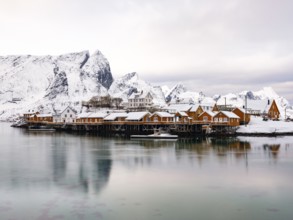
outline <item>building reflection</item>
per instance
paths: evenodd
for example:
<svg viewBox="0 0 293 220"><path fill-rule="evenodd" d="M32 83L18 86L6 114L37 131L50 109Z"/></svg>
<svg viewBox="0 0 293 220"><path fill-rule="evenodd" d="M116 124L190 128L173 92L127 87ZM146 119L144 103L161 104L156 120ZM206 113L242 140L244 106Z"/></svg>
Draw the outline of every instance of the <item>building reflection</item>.
<svg viewBox="0 0 293 220"><path fill-rule="evenodd" d="M280 147L282 145L278 144L264 144L263 147L264 151L268 153L269 156L275 159L277 159L279 153Z"/></svg>
<svg viewBox="0 0 293 220"><path fill-rule="evenodd" d="M220 158L226 157L232 154L234 154L236 158L240 159L241 158L245 158L245 156L251 149L251 144L248 142L238 140L240 139L234 138L205 138L201 139L191 140L178 141L176 144L176 149L178 154L184 153L184 149L185 150L192 152L197 155L200 159L204 158L204 155L213 154Z"/></svg>

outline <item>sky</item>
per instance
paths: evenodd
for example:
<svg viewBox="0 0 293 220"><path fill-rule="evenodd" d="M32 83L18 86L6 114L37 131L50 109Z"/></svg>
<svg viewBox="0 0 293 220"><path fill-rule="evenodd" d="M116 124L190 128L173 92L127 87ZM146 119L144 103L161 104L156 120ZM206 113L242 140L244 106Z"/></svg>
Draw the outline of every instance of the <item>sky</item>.
<svg viewBox="0 0 293 220"><path fill-rule="evenodd" d="M293 15L292 11L293 5L293 0L146 0L6 0L0 0L0 25L1 29L0 42L0 55L30 54L35 55L56 55L73 52L88 50L92 53L98 49L106 56L110 63L113 76L117 78L129 72L137 72L141 79L160 85L166 84L170 86L180 82L186 85L188 89L195 91L203 91L206 95L221 94L246 90L259 90L266 86L271 86L279 95L283 96L293 103L293 32L292 25Z"/></svg>

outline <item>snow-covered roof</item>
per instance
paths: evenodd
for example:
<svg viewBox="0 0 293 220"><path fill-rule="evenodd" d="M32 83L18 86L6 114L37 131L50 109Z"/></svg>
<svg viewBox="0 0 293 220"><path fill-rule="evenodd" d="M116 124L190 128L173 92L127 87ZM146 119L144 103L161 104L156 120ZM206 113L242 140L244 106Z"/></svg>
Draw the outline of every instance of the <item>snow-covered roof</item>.
<svg viewBox="0 0 293 220"><path fill-rule="evenodd" d="M151 98L153 98L150 93L151 92L145 92L141 91L143 92L133 93L131 94L128 99L133 99L146 98L149 94Z"/></svg>
<svg viewBox="0 0 293 220"><path fill-rule="evenodd" d="M151 113L148 112L132 112L128 113L128 115L126 119L127 120L132 121L130 120L135 121L140 120L147 115Z"/></svg>
<svg viewBox="0 0 293 220"><path fill-rule="evenodd" d="M191 106L193 107L190 109L190 112L196 112L197 110L200 106L200 104L196 104Z"/></svg>
<svg viewBox="0 0 293 220"><path fill-rule="evenodd" d="M268 112L269 108L271 105L273 101L272 99L264 99L262 100L247 100L247 109L255 110L256 111L260 111L260 113L264 113Z"/></svg>
<svg viewBox="0 0 293 220"><path fill-rule="evenodd" d="M192 107L192 105L186 104L172 104L168 106L164 109L177 112L182 112L189 111Z"/></svg>
<svg viewBox="0 0 293 220"><path fill-rule="evenodd" d="M209 111L205 111L199 115L199 118L202 114L206 113L213 117L218 113L216 112Z"/></svg>
<svg viewBox="0 0 293 220"><path fill-rule="evenodd" d="M245 109L244 108L236 107L236 108L232 110L234 111L235 109L239 109L242 113L245 113Z"/></svg>
<svg viewBox="0 0 293 220"><path fill-rule="evenodd" d="M237 119L241 118L234 113L229 111L221 111L216 114L222 113L228 117L231 118L237 118Z"/></svg>
<svg viewBox="0 0 293 220"><path fill-rule="evenodd" d="M65 107L62 111L61 109L60 113L61 114L68 109L71 109L76 115L77 111L75 109L70 106Z"/></svg>
<svg viewBox="0 0 293 220"><path fill-rule="evenodd" d="M52 117L52 114L36 114L37 117Z"/></svg>
<svg viewBox="0 0 293 220"><path fill-rule="evenodd" d="M109 114L106 113L98 112L96 113L92 113L88 115L88 118L104 118Z"/></svg>
<svg viewBox="0 0 293 220"><path fill-rule="evenodd" d="M178 112L179 115L183 117L188 117L188 114L185 112Z"/></svg>
<svg viewBox="0 0 293 220"><path fill-rule="evenodd" d="M111 113L103 119L105 120L103 121L112 121L119 117L121 117L125 118L129 115L128 114L124 112L122 113Z"/></svg>
<svg viewBox="0 0 293 220"><path fill-rule="evenodd" d="M90 112L83 112L85 113L81 113L76 117L79 118L88 118L89 115L93 113Z"/></svg>
<svg viewBox="0 0 293 220"><path fill-rule="evenodd" d="M174 117L174 115L167 112L155 112L153 115L157 114L158 116L163 117Z"/></svg>

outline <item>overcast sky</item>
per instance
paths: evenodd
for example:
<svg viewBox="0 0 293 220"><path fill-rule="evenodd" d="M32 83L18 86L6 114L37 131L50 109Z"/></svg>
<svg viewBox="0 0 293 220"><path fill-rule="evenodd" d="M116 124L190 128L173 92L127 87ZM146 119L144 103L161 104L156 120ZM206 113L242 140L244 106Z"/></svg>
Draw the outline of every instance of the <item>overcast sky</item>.
<svg viewBox="0 0 293 220"><path fill-rule="evenodd" d="M17 54L52 55L88 50L93 53L98 48L109 60L114 78L134 71L139 73L140 78L153 83L173 85L180 81L194 91L202 91L209 96L217 93L238 92L244 90L258 90L265 86L272 86L280 95L284 96L293 104L293 12L293 0L287 0L115 0L0 0L0 25L1 29L0 54L5 55Z"/></svg>

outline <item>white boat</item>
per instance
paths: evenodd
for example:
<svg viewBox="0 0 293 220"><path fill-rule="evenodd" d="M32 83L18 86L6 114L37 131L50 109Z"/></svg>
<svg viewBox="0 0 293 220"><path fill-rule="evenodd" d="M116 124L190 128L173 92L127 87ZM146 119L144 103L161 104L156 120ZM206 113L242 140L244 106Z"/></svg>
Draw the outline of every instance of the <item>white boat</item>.
<svg viewBox="0 0 293 220"><path fill-rule="evenodd" d="M29 126L28 129L30 131L54 131L57 129L51 128L53 127L43 126Z"/></svg>
<svg viewBox="0 0 293 220"><path fill-rule="evenodd" d="M155 130L154 134L146 135L131 135L130 138L133 139L171 139L176 140L178 139L178 135L172 135L168 133L161 130L162 129L158 129L156 130Z"/></svg>

